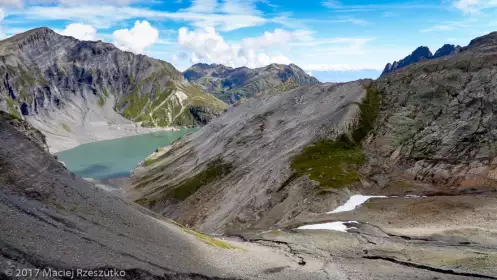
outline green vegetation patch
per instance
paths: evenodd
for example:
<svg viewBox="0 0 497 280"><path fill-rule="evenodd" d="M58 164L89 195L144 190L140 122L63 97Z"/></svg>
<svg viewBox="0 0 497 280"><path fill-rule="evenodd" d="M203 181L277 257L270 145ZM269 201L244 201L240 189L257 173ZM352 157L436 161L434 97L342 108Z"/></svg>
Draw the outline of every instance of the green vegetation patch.
<svg viewBox="0 0 497 280"><path fill-rule="evenodd" d="M108 98L109 96L109 92L107 88L103 88L103 92L104 96Z"/></svg>
<svg viewBox="0 0 497 280"><path fill-rule="evenodd" d="M140 94L140 92L136 89L121 99L118 105L118 107L123 106L124 104L125 108L123 114L123 115L129 119L134 119L139 116L142 112L142 111L149 100L147 94Z"/></svg>
<svg viewBox="0 0 497 280"><path fill-rule="evenodd" d="M188 179L184 181L178 185L173 187L169 195L172 198L183 201L196 192L203 186L211 183L221 178L225 175L231 171L232 165L223 163L220 159L210 163L207 169L201 172L193 177Z"/></svg>
<svg viewBox="0 0 497 280"><path fill-rule="evenodd" d="M6 100L9 111L9 114L13 117L17 119L22 119L22 117L19 112L17 108L18 106L18 102L14 100L9 96Z"/></svg>
<svg viewBox="0 0 497 280"><path fill-rule="evenodd" d="M99 107L103 107L105 104L105 100L103 96L99 96L99 98L97 102L97 103Z"/></svg>
<svg viewBox="0 0 497 280"><path fill-rule="evenodd" d="M210 246L219 248L224 249L241 249L229 243L219 239L214 238L205 234L200 233L191 229L182 226L182 230L187 233L193 235L199 239L201 241L206 244Z"/></svg>
<svg viewBox="0 0 497 280"><path fill-rule="evenodd" d="M146 166L146 167L151 165L158 161L159 159L160 158L155 158L149 157L145 159L144 162L144 166Z"/></svg>
<svg viewBox="0 0 497 280"><path fill-rule="evenodd" d="M238 249L245 250L245 249L235 246L229 243L222 240L217 239L210 236L196 231L186 227L179 223L173 220L169 220L171 223L179 227L185 232L189 234L193 235L206 244L211 246L223 249Z"/></svg>
<svg viewBox="0 0 497 280"><path fill-rule="evenodd" d="M367 93L362 103L358 104L360 109L360 117L357 126L350 135L343 135L334 141L326 139L304 148L304 151L293 159L291 166L296 172L298 176L309 175L311 180L319 182L321 188L340 188L360 180L359 167L364 164L365 158L361 144L362 140L373 130L375 121L379 111L381 98L379 93L373 85L367 87Z"/></svg>

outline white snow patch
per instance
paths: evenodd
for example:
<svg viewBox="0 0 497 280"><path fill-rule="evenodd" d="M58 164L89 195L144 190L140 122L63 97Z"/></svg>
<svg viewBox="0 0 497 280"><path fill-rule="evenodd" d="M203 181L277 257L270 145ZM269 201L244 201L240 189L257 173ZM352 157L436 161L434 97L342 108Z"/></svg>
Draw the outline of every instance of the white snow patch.
<svg viewBox="0 0 497 280"><path fill-rule="evenodd" d="M358 195L354 195L349 198L349 199L344 205L340 206L334 210L326 213L328 214L351 211L353 210L364 203L368 200L372 198L387 198L387 196L372 196Z"/></svg>
<svg viewBox="0 0 497 280"><path fill-rule="evenodd" d="M344 222L334 222L318 224L308 225L302 226L297 228L297 229L316 230L321 230L319 229L338 231L343 232L347 232L347 230L351 228L356 228L354 227L348 227L346 224L354 223L358 224L358 222L356 221L346 221Z"/></svg>

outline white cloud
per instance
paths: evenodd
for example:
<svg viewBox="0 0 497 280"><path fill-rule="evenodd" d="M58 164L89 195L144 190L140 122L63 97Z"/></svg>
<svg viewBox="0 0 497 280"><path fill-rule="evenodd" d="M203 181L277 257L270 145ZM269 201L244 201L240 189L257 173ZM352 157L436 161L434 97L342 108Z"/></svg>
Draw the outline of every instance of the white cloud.
<svg viewBox="0 0 497 280"><path fill-rule="evenodd" d="M453 6L461 10L466 13L475 13L479 12L480 7L479 7L481 3L480 2L479 0L456 0L455 2L454 0Z"/></svg>
<svg viewBox="0 0 497 280"><path fill-rule="evenodd" d="M453 6L458 9L462 11L466 14L479 14L482 10L490 8L496 8L497 6L497 0L453 0Z"/></svg>
<svg viewBox="0 0 497 280"><path fill-rule="evenodd" d="M143 53L146 48L156 43L159 39L159 32L156 28L152 27L148 21L144 20L145 21L136 21L134 27L131 29L122 29L114 31L113 35L114 39L114 44L119 48L126 51L130 51L139 54Z"/></svg>
<svg viewBox="0 0 497 280"><path fill-rule="evenodd" d="M221 6L220 7L220 12L231 14L240 14L238 15L245 14L256 15L262 13L256 9L255 3L258 1L250 0L223 0L223 2Z"/></svg>
<svg viewBox="0 0 497 280"><path fill-rule="evenodd" d="M265 31L263 35L258 37L248 38L243 39L243 44L245 48L252 49L262 49L274 46L287 44L294 37L293 33L280 29L275 29L274 32L269 32Z"/></svg>
<svg viewBox="0 0 497 280"><path fill-rule="evenodd" d="M97 36L97 31L93 26L79 23L71 23L65 27L65 29L60 32L59 33L66 36L71 36L77 39L81 40L94 41L98 39Z"/></svg>
<svg viewBox="0 0 497 280"><path fill-rule="evenodd" d="M191 6L184 10L191 12L207 13L211 13L215 12L218 6L219 5L217 0L193 0Z"/></svg>
<svg viewBox="0 0 497 280"><path fill-rule="evenodd" d="M12 14L24 17L25 19L37 21L40 20L66 20L74 22L84 22L100 28L107 28L117 23L132 19L141 18L146 18L150 20L171 20L181 22L188 22L197 27L212 27L224 31L229 31L241 28L261 25L269 21L260 15L242 14L210 13L190 12L192 11L183 10L176 12L169 12L132 7L120 7L109 5L103 5L98 7L98 13L94 6L60 6L30 6L22 11L13 11Z"/></svg>
<svg viewBox="0 0 497 280"><path fill-rule="evenodd" d="M264 66L273 63L287 64L291 63L290 59L282 55L270 55L262 51L274 44L279 44L278 38L288 41L288 35L287 31L281 30L275 30L275 32L268 32L259 37L251 38L247 38L238 43L229 43L213 28L208 27L204 29L192 30L184 27L179 30L178 41L179 45L192 53L190 57L191 63L197 63L201 61L212 63L218 63L233 67L237 67L246 66L252 68Z"/></svg>
<svg viewBox="0 0 497 280"><path fill-rule="evenodd" d="M23 6L23 2L22 4L21 0L0 0L0 6L11 7L13 7L18 8Z"/></svg>
<svg viewBox="0 0 497 280"><path fill-rule="evenodd" d="M132 3L133 2L138 2L135 0L58 0L59 3L63 5L71 6L76 5L80 6L81 5L100 5L104 4L117 5L127 5ZM53 2L55 1L50 1Z"/></svg>

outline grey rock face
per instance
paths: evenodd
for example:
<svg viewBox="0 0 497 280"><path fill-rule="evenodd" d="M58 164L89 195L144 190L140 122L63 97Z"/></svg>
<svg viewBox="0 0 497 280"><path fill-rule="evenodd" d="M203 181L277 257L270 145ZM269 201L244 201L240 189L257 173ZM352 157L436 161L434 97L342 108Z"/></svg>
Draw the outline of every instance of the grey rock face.
<svg viewBox="0 0 497 280"><path fill-rule="evenodd" d="M497 94L494 76L497 71L495 64L495 56L497 52L497 46L494 32L492 34L476 39L462 52L442 60L427 61L409 66L401 71L382 77L374 83L383 94L382 109L378 123L378 127L367 146L371 156L367 174L387 173L401 174L407 178L441 186L466 186L471 187L496 186L496 145L497 137L496 116Z"/></svg>
<svg viewBox="0 0 497 280"><path fill-rule="evenodd" d="M317 79L309 75L299 67L293 64L288 65L272 64L264 67L253 69L245 67L233 68L218 64L210 64L199 63L186 70L183 74L186 79L199 85L208 92L213 94L222 100L229 103L234 103L243 98L250 98L271 89L275 88L284 83L291 80L295 83L301 86L306 85L319 84Z"/></svg>
<svg viewBox="0 0 497 280"><path fill-rule="evenodd" d="M232 227L237 228L256 227L267 228L289 220L307 210L331 209L337 201L325 192L318 195L319 191L313 182L304 177L296 179L290 166L293 157L302 152L303 148L321 139L332 139L348 131L357 120L359 110L357 105L365 95L366 90L360 81L341 85L324 84L305 86L274 96L265 96L248 100L215 120L195 134L189 135L170 146L168 151L152 165L136 169L132 178L132 187L128 194L130 198L149 207L158 212L208 232L218 232ZM176 185L187 182L190 187L195 184L195 180L201 181L203 185L197 190L188 190L186 197L183 192L170 196ZM229 166L228 170L219 175L216 180L208 181L210 175L195 176L214 173L213 164ZM347 192L338 190L334 195Z"/></svg>
<svg viewBox="0 0 497 280"><path fill-rule="evenodd" d="M197 120L190 112L190 106L206 108L210 119L222 113L226 105L211 95L205 93L195 86L188 83L170 63L122 51L110 44L101 42L81 41L66 36L62 36L47 28L38 28L14 36L0 42L0 75L3 81L0 85L0 109L26 119L46 134L72 137L92 134L90 127L97 122L106 125L130 123L127 119L149 127L159 127L185 125L189 126L201 124L206 120Z"/></svg>

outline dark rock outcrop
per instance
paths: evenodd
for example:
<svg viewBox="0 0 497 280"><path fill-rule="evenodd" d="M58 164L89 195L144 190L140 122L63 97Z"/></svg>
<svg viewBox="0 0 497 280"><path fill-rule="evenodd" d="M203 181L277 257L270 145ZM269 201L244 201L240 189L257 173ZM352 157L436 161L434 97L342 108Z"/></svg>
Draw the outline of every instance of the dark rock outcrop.
<svg viewBox="0 0 497 280"><path fill-rule="evenodd" d="M396 61L392 63L388 63L385 67L382 75L386 74L405 67L414 63L415 63L431 59L435 59L441 57L451 55L459 52L463 49L459 46L457 46L446 44L436 51L435 54L432 54L428 47L424 46L419 47L408 56L400 61Z"/></svg>
<svg viewBox="0 0 497 280"><path fill-rule="evenodd" d="M229 103L235 103L241 99L250 98L269 90L273 91L277 90L280 85L292 81L300 86L316 84L320 83L317 79L309 75L296 65L292 64L288 65L274 64L254 69L246 68L248 67L233 68L218 64L210 64L200 63L192 66L183 73L184 77L190 81L199 85L208 92L213 94L222 100Z"/></svg>

